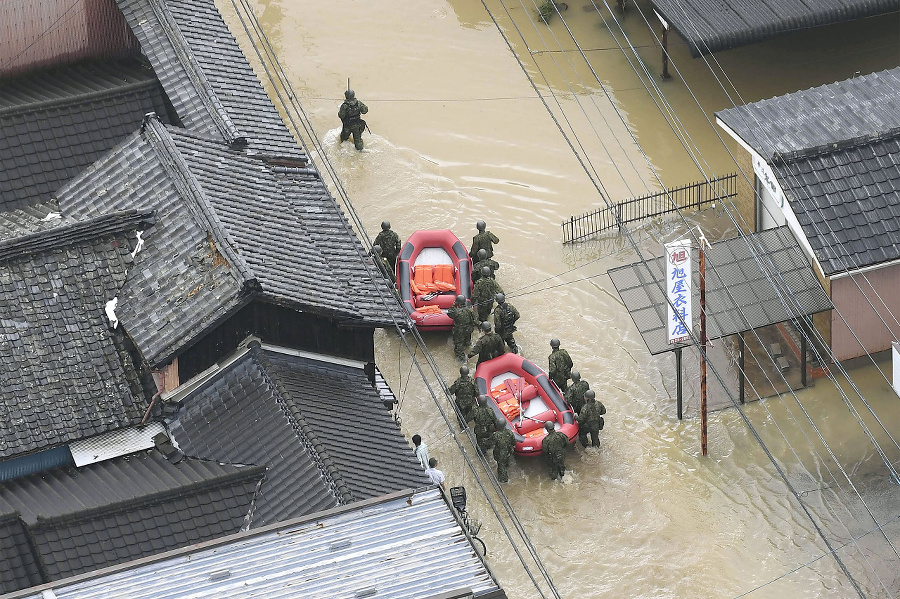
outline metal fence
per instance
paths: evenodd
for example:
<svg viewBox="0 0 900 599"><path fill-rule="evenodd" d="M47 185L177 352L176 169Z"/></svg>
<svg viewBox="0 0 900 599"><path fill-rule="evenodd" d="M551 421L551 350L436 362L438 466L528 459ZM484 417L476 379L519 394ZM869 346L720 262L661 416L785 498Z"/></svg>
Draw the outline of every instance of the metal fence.
<svg viewBox="0 0 900 599"><path fill-rule="evenodd" d="M737 174L733 173L721 177L697 182L656 193L634 198L578 216L573 216L561 224L564 244L570 243L588 238L608 229L619 228L628 223L656 216L672 213L678 210L695 208L700 209L709 204L736 196Z"/></svg>

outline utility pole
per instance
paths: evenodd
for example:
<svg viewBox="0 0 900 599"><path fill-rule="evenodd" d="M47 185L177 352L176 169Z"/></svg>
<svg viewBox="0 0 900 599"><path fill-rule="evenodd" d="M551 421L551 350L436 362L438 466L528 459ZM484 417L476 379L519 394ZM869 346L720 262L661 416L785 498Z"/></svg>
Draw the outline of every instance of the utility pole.
<svg viewBox="0 0 900 599"><path fill-rule="evenodd" d="M705 273L705 249L709 244L701 231L699 239L699 292L700 314L700 342L701 354L700 358L701 376L700 382L701 404L701 452L703 456L708 456L707 435L707 369L706 358L707 346L706 323L706 296Z"/></svg>

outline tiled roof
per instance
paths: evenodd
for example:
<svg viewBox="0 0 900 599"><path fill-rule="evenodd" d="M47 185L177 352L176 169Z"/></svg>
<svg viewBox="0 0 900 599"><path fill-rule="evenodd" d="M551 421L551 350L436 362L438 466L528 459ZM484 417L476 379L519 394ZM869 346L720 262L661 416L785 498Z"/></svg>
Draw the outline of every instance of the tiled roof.
<svg viewBox="0 0 900 599"><path fill-rule="evenodd" d="M52 584L44 591L58 599L125 597L132 599L242 599L253 596L269 599L381 597L393 599L420 599L469 588L477 598L506 599L506 594L464 534L451 509L437 489L396 495L329 513L179 550L176 554L151 559L150 563L126 564L99 575ZM42 598L37 589L27 597Z"/></svg>
<svg viewBox="0 0 900 599"><path fill-rule="evenodd" d="M33 233L58 227L76 221L61 216L58 205L54 202L36 204L17 209L0 212L0 241L14 238Z"/></svg>
<svg viewBox="0 0 900 599"><path fill-rule="evenodd" d="M784 155L773 162L773 169L826 277L844 271L878 264L900 258L900 129L893 133L879 138L841 145L836 149Z"/></svg>
<svg viewBox="0 0 900 599"><path fill-rule="evenodd" d="M688 44L692 56L716 52L752 43L781 34L898 11L898 0L795 0L712 1L708 0L651 0L651 4Z"/></svg>
<svg viewBox="0 0 900 599"><path fill-rule="evenodd" d="M246 147L248 152L274 159L304 164L308 157L291 135L221 16L212 0L116 0L140 43L142 51L152 64L178 115L186 128L222 139L235 146Z"/></svg>
<svg viewBox="0 0 900 599"><path fill-rule="evenodd" d="M139 254L120 299L119 318L151 366L165 362L189 342L257 295L273 302L330 317L348 325L376 326L392 322L386 306L372 290L377 283L387 296L387 286L381 276L373 283L364 266L362 247L322 183L298 182L290 177L279 179L265 163L203 136L163 125L151 118L142 130L56 194L65 215L80 217L128 207L150 205L158 208L159 224L145 236L146 249ZM400 314L400 308L389 301L388 305Z"/></svg>
<svg viewBox="0 0 900 599"><path fill-rule="evenodd" d="M166 113L164 96L152 70L134 61L116 61L103 63L88 63L62 69L37 72L0 82L0 154L3 166L0 170L0 212L50 200L52 193L139 127L144 114L154 111L165 118Z"/></svg>
<svg viewBox="0 0 900 599"><path fill-rule="evenodd" d="M130 253L134 230L146 228L152 220L152 212L132 210L106 215L85 221L0 242L0 358L4 373L0 380L0 457L8 457L133 424L140 420L147 403L123 341L121 329L112 330L105 312L107 303L118 295L132 259Z"/></svg>
<svg viewBox="0 0 900 599"><path fill-rule="evenodd" d="M739 106L718 112L716 116L765 159L770 160L777 153L787 153L815 148L867 136L881 136L900 126L900 67Z"/></svg>
<svg viewBox="0 0 900 599"><path fill-rule="evenodd" d="M0 513L0 593L8 593L33 586L44 582L38 569L37 561L30 547L25 526L16 512L6 514Z"/></svg>
<svg viewBox="0 0 900 599"><path fill-rule="evenodd" d="M186 453L204 458L266 465L268 470L253 516L254 526L312 513L340 505L338 494L348 492L343 485L340 492L331 472L326 479L325 465L308 449L298 424L290 417L276 386L268 378L258 359L259 350L252 350L185 399L178 412L169 424L172 437Z"/></svg>
<svg viewBox="0 0 900 599"><path fill-rule="evenodd" d="M156 450L149 450L78 468L60 468L0 483L0 512L19 514L33 545L32 557L38 561L46 579L50 581L233 533L241 530L265 468L258 466L235 466L186 457L176 464L171 463Z"/></svg>
<svg viewBox="0 0 900 599"><path fill-rule="evenodd" d="M188 453L214 459L266 464L269 469L253 519L255 526L313 513L325 508L402 489L429 485L410 447L384 407L377 392L361 369L253 347L249 351L202 387L185 398L169 427L175 440Z"/></svg>

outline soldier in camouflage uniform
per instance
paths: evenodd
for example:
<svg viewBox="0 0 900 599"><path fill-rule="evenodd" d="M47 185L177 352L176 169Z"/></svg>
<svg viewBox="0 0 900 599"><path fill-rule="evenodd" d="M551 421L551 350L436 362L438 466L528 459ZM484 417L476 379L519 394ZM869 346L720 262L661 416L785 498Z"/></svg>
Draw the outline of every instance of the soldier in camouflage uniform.
<svg viewBox="0 0 900 599"><path fill-rule="evenodd" d="M496 417L494 412L488 404L488 399L486 395L481 395L478 400L478 404L475 409L473 414L474 426L474 431L478 448L484 453L491 447L492 437L496 422Z"/></svg>
<svg viewBox="0 0 900 599"><path fill-rule="evenodd" d="M581 379L580 372L573 370L571 373L572 385L570 385L564 394L565 401L572 406L574 413L577 417L585 403L584 395L589 388L588 382Z"/></svg>
<svg viewBox="0 0 900 599"><path fill-rule="evenodd" d="M483 248L486 252L486 258L492 258L493 254L493 244L499 243L499 238L489 231L486 231L486 223L480 219L476 225L479 232L473 238L473 242L469 254L473 262L476 260L479 250Z"/></svg>
<svg viewBox="0 0 900 599"><path fill-rule="evenodd" d="M360 118L362 114L366 114L368 110L367 106L356 98L353 90L348 89L345 93L345 100L341 105L339 109L338 116L342 123L342 130L340 134L340 142L346 141L352 133L355 149L362 150L364 146L362 139L362 134L366 127L366 122Z"/></svg>
<svg viewBox="0 0 900 599"><path fill-rule="evenodd" d="M483 249L479 249L477 255L477 261L473 266L473 276L472 274L473 283L477 282L481 277L482 269L486 266L491 269L491 278L495 278L495 273L498 268L499 270L499 263L487 257L487 252Z"/></svg>
<svg viewBox="0 0 900 599"><path fill-rule="evenodd" d="M551 479L555 481L557 477L562 478L565 473L565 455L568 445L568 438L564 433L554 430L554 422L546 422L545 427L547 433L542 442L542 450L545 456L549 467Z"/></svg>
<svg viewBox="0 0 900 599"><path fill-rule="evenodd" d="M480 364L485 361L495 358L505 353L505 345L503 339L496 333L491 331L491 325L487 322L483 322L481 328L484 333L475 344L468 355L471 359L477 353L479 357L476 364Z"/></svg>
<svg viewBox="0 0 900 599"><path fill-rule="evenodd" d="M471 341L471 337L476 325L476 321L477 317L474 309L466 306L466 298L462 295L458 295L455 304L448 309L447 314L453 321L452 335L454 343L454 352L457 359L462 362L466 362L466 353L469 348Z"/></svg>
<svg viewBox="0 0 900 599"><path fill-rule="evenodd" d="M506 301L504 293L498 293L495 297L497 305L494 311L494 326L496 331L509 347L511 352L518 353L518 349L513 335L517 328L515 325L520 316L516 308Z"/></svg>
<svg viewBox="0 0 900 599"><path fill-rule="evenodd" d="M463 366L459 368L460 376L448 389L455 397L455 402L459 411L462 415L461 428L466 428L468 421L472 420L474 410L478 393L477 385L474 380L469 374L469 370L467 366Z"/></svg>
<svg viewBox="0 0 900 599"><path fill-rule="evenodd" d="M504 292L500 286L492 276L492 272L490 268L486 266L481 269L481 277L474 286L473 299L477 312L479 323L486 321L493 307L496 295Z"/></svg>
<svg viewBox="0 0 900 599"><path fill-rule="evenodd" d="M588 447L588 433L592 438L592 445L599 448L599 431L603 429L604 425L604 420L602 416L606 413L606 409L604 405L595 399L595 394L593 390L588 390L585 394L586 403L580 411L577 417L577 421L579 425L579 439L583 447Z"/></svg>
<svg viewBox="0 0 900 599"><path fill-rule="evenodd" d="M552 351L549 357L549 377L563 393L567 390L567 382L570 376L573 365L573 363L567 351L560 348L560 343L559 339L553 338L550 342Z"/></svg>
<svg viewBox="0 0 900 599"><path fill-rule="evenodd" d="M509 463L512 456L515 443L514 435L508 426L506 420L498 417L496 420L496 426L497 430L493 434L492 438L493 444L493 456L497 463L497 478L500 483L505 483L509 481L508 472Z"/></svg>
<svg viewBox="0 0 900 599"><path fill-rule="evenodd" d="M391 230L391 225L389 221L384 220L381 225L382 231L375 237L374 244L381 246L382 256L388 265L391 272L395 269L397 257L401 250L401 245L400 240L397 234Z"/></svg>

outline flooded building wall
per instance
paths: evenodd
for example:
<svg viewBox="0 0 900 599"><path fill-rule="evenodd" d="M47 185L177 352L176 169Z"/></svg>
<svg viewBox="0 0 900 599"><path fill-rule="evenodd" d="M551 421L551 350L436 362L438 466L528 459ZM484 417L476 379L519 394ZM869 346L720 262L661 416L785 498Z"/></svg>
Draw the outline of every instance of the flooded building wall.
<svg viewBox="0 0 900 599"><path fill-rule="evenodd" d="M9 76L39 67L46 67L73 62L88 58L115 57L137 52L138 43L113 0L44 0L40 2L23 2L19 0L0 0L0 76Z"/></svg>
<svg viewBox="0 0 900 599"><path fill-rule="evenodd" d="M837 309L831 313L832 348L840 361L890 349L892 341L900 337L900 324L894 314L900 313L900 266L892 266L831 280L831 298Z"/></svg>
<svg viewBox="0 0 900 599"><path fill-rule="evenodd" d="M757 231L756 211L756 178L753 168L751 154L743 150L737 150L735 154L735 162L738 168L737 185L737 193L734 203L742 218L742 222L746 223L745 232L750 233Z"/></svg>

